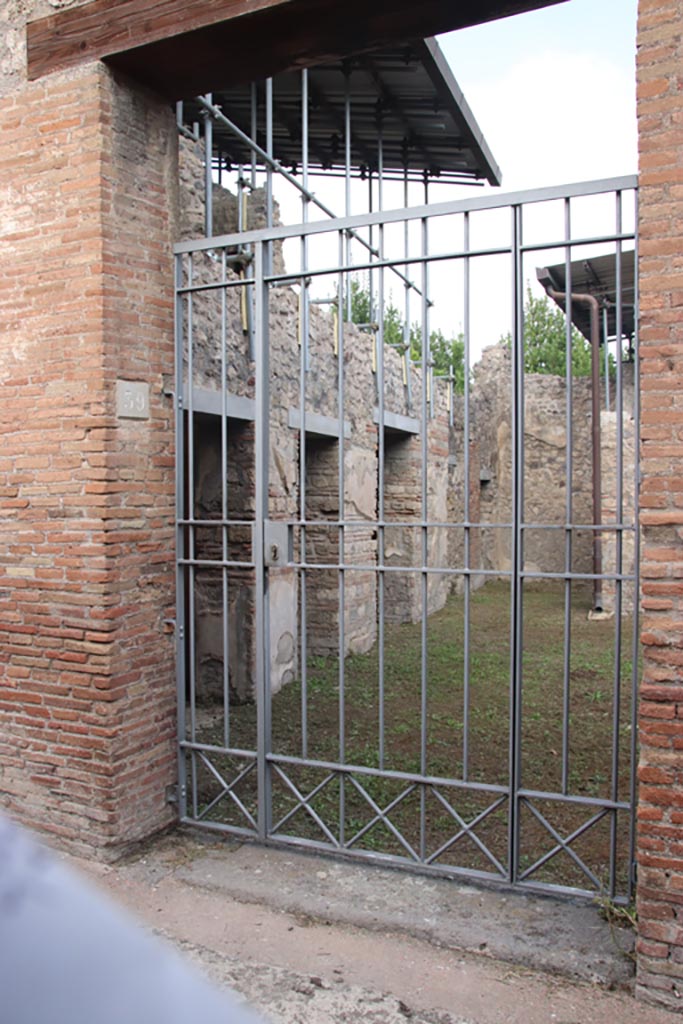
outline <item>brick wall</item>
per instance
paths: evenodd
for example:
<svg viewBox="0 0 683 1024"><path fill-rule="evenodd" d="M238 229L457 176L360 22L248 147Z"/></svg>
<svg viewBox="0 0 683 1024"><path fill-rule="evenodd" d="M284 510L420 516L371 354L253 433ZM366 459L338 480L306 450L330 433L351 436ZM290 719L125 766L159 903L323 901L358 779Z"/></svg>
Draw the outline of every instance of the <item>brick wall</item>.
<svg viewBox="0 0 683 1024"><path fill-rule="evenodd" d="M4 257L0 293L2 336L0 430L0 802L76 849L113 846L146 834L170 820L164 789L174 776L172 641L163 624L173 600L172 547L173 463L171 409L162 392L163 374L172 372L172 307L169 291L174 132L169 110L113 78L102 66L90 66L76 73L22 86L0 100L0 219ZM115 418L115 380L140 380L149 385L150 416L142 421Z"/></svg>
<svg viewBox="0 0 683 1024"><path fill-rule="evenodd" d="M680 1010L683 996L683 799L681 795L683 734L683 354L683 96L681 92L683 57L683 0L640 0L638 40L638 113L640 152L640 268L642 432L641 450L643 547L641 608L642 612L643 673L640 697L640 782L638 848L638 900L639 904L638 989L640 995Z"/></svg>

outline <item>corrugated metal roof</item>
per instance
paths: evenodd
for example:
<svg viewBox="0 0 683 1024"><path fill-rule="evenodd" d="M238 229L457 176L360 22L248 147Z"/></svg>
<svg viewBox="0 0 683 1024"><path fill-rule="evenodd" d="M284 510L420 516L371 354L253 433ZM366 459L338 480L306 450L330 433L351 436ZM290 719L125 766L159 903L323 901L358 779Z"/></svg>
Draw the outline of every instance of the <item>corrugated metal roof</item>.
<svg viewBox="0 0 683 1024"><path fill-rule="evenodd" d="M607 310L608 322L608 334L613 337L616 333L617 295L617 256L615 253L574 261L570 264L572 293L589 294L595 296L600 302L602 308ZM622 312L622 331L625 336L632 337L635 329L635 255L633 249L621 252L621 288L620 301ZM550 267L537 269L537 277L541 283L549 282L554 290L565 293L567 284L566 265L562 263ZM573 303L572 308L572 323L590 341L590 315L587 305ZM560 300L557 304L566 312L564 300Z"/></svg>
<svg viewBox="0 0 683 1024"><path fill-rule="evenodd" d="M358 172L378 171L378 140L381 132L384 170L402 173L405 166L412 172L428 172L430 176L457 181L485 180L499 186L502 176L481 131L435 39L428 39L309 68L309 165L313 168L340 171L345 167L345 100L348 87L351 107L351 166ZM287 168L301 165L301 73L287 71L273 78L274 115L273 154ZM251 129L251 86L239 86L213 95L213 102L248 135ZM218 122L213 129L216 148L233 164L250 162L248 148ZM264 107L262 90L260 96L259 144L264 145ZM188 120L199 120L199 108L191 102L184 104Z"/></svg>

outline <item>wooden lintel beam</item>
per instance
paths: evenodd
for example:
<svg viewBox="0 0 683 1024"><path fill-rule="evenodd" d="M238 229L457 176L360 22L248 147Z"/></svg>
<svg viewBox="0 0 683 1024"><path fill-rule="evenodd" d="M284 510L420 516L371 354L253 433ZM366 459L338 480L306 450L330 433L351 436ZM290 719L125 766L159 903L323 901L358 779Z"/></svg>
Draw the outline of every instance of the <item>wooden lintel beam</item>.
<svg viewBox="0 0 683 1024"><path fill-rule="evenodd" d="M172 100L255 80L290 69L311 66L385 46L560 2L565 0L420 0L393 0L377 4L363 0L94 0L86 4L60 11L27 25L28 75L31 80L101 58Z"/></svg>
<svg viewBox="0 0 683 1024"><path fill-rule="evenodd" d="M56 70L70 68L89 61L127 52L133 49L176 37L207 27L287 4L290 0L206 0L202 2L184 0L92 0L88 3L60 11L27 24L28 78L35 79Z"/></svg>

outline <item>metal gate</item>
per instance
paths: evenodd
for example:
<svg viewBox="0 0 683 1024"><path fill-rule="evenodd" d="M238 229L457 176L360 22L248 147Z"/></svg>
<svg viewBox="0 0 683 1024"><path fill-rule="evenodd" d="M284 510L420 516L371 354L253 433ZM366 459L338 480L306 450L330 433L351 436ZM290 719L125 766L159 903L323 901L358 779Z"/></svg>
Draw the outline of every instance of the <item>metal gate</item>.
<svg viewBox="0 0 683 1024"><path fill-rule="evenodd" d="M636 179L619 179L259 230L176 245L177 583L180 820L246 837L544 890L591 893L628 901L632 892L638 567L637 506L638 395L635 272ZM482 337L495 345L480 356Z"/></svg>

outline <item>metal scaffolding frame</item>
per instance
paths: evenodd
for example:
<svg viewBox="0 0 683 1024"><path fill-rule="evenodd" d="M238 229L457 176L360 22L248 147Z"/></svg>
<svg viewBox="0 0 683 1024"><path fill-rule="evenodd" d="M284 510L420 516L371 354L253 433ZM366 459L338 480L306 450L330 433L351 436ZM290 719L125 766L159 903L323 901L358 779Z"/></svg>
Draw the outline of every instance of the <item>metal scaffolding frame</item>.
<svg viewBox="0 0 683 1024"><path fill-rule="evenodd" d="M424 39L411 44L277 77L236 89L220 97L209 94L175 105L179 133L195 142L203 141L205 168L205 236L213 236L213 178L221 183L228 168L238 168L235 180L241 231L246 228L246 192L255 189L259 175L264 172L267 195L267 227L273 226L273 185L275 177L301 195L301 222L308 222L311 208L333 219L339 214L310 187L311 176L342 177L344 216L351 216L355 180L368 182L368 210L384 208L384 187L389 181L403 182L403 206L409 206L410 183L422 185L427 203L430 181L454 185L500 184L500 172L468 105L435 39ZM419 301L422 288L396 265L391 272L403 285L404 338L400 347L404 362L404 384L411 402L411 294ZM354 250L372 262L380 257L370 226L366 235L349 228L345 237L345 260L350 266ZM345 320L352 320L352 270L340 280L338 296L316 301L335 305ZM304 276L301 283L300 343L308 350L310 283ZM253 356L254 299L250 285L244 285L243 320ZM378 334L380 317L376 304L374 269L367 267L370 312L368 328ZM254 257L246 243L239 248L244 268ZM452 399L453 372L439 375ZM430 396L435 385L426 337ZM307 240L301 242L305 268Z"/></svg>

